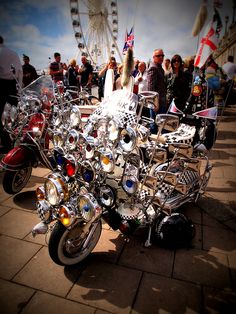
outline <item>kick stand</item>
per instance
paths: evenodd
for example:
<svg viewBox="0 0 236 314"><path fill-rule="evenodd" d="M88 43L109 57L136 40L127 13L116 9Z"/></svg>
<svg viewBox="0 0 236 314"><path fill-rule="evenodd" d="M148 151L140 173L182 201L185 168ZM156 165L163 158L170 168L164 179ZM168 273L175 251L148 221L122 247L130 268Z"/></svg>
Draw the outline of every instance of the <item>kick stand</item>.
<svg viewBox="0 0 236 314"><path fill-rule="evenodd" d="M150 247L152 244L150 240L151 240L151 236L152 226L150 225L149 224L148 237L144 245L146 247Z"/></svg>

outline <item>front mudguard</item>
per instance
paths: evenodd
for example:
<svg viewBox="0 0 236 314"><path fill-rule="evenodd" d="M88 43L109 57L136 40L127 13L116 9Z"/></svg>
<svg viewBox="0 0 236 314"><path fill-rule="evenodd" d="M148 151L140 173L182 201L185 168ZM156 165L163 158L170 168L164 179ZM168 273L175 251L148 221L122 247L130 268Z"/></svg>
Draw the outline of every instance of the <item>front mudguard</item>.
<svg viewBox="0 0 236 314"><path fill-rule="evenodd" d="M20 146L15 147L12 149L2 158L1 163L1 168L5 170L12 171L16 171L23 168L30 166L35 166L37 163L37 159L36 152L31 148L24 145L20 145Z"/></svg>

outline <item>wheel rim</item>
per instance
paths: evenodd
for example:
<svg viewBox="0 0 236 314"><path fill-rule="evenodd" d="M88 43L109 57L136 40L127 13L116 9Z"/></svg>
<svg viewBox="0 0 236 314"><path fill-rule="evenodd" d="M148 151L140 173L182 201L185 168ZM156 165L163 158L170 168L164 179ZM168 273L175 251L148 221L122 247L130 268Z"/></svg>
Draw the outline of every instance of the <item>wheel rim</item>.
<svg viewBox="0 0 236 314"><path fill-rule="evenodd" d="M66 265L70 265L75 264L81 261L87 257L89 255L96 245L100 237L101 231L101 222L99 221L87 246L82 250L82 247L87 237L88 236L84 237L81 241L80 236L82 232L82 231L80 227L73 228L72 230L66 230L62 236L59 243L58 248L58 256L61 262Z"/></svg>
<svg viewBox="0 0 236 314"><path fill-rule="evenodd" d="M14 190L21 190L27 183L31 175L31 167L26 167L28 168L19 169L21 170L17 171L15 175L12 183L13 189Z"/></svg>

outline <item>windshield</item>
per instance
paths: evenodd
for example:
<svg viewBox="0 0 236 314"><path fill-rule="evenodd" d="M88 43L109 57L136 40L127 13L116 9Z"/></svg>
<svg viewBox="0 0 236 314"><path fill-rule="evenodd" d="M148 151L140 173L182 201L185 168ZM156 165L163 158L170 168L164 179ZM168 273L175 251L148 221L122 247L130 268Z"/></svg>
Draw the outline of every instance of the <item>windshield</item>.
<svg viewBox="0 0 236 314"><path fill-rule="evenodd" d="M23 96L24 95L36 95L40 98L44 98L46 95L48 100L49 100L53 99L54 95L53 80L52 82L51 76L46 75L42 75L44 76L41 76L26 87L22 89Z"/></svg>

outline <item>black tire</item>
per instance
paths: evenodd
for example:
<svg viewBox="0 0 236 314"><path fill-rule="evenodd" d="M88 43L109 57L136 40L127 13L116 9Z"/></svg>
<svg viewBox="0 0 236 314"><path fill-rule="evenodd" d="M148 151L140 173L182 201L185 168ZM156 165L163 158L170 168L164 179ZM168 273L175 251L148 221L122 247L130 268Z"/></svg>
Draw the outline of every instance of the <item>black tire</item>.
<svg viewBox="0 0 236 314"><path fill-rule="evenodd" d="M48 246L49 254L51 258L56 264L64 266L77 264L85 259L89 255L96 245L99 239L101 234L102 226L101 220L99 220L96 226L92 236L86 247L82 250L83 243L84 243L88 235L80 241L78 241L82 230L81 226L79 225L74 226L71 230L68 230L62 223L58 221L55 225L50 236ZM78 247L73 248L70 252L68 248L70 247L66 248L66 243L69 239L72 241L76 239L78 242Z"/></svg>
<svg viewBox="0 0 236 314"><path fill-rule="evenodd" d="M6 170L3 177L3 188L6 193L10 194L14 194L18 193L25 187L29 180L31 176L32 171L32 167L31 166L27 166L29 167L26 167L16 171L8 171Z"/></svg>

